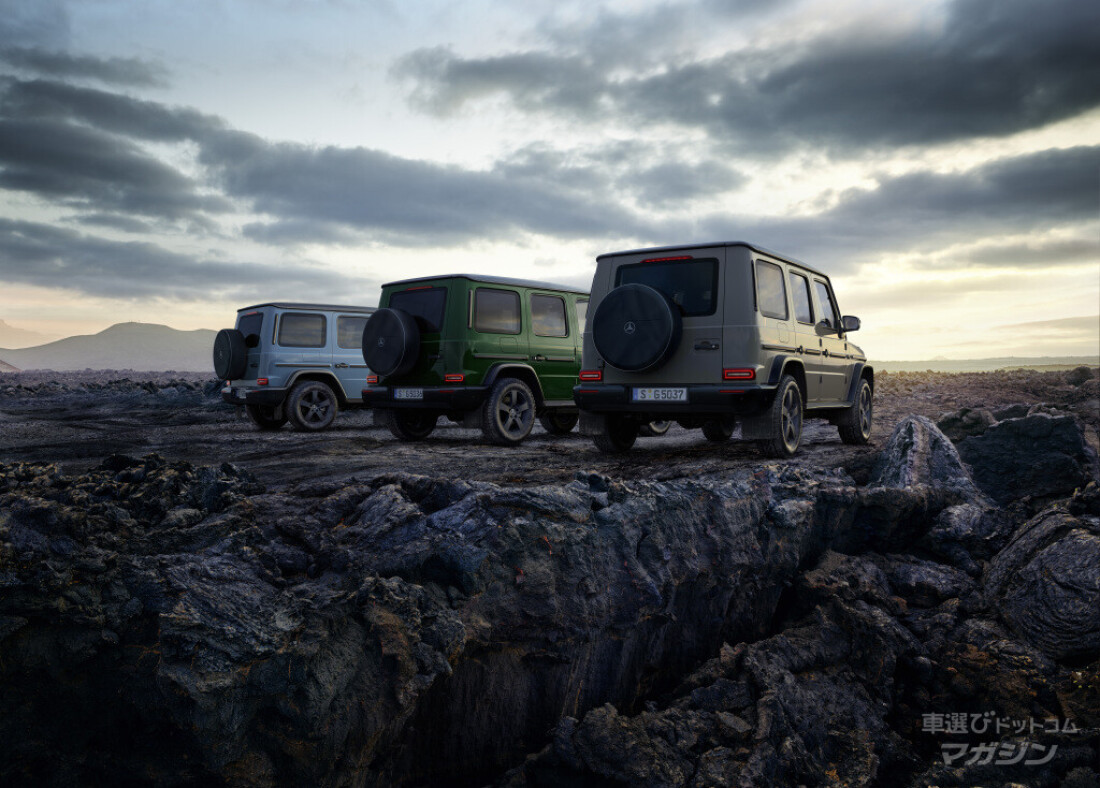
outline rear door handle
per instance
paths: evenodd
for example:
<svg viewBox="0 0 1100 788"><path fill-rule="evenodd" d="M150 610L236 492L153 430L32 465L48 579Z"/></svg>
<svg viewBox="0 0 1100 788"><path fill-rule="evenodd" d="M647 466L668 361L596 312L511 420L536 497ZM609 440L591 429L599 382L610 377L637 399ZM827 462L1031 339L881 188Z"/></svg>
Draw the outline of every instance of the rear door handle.
<svg viewBox="0 0 1100 788"><path fill-rule="evenodd" d="M719 344L706 340L704 340L695 344L694 349L697 350L703 350L707 351L719 349Z"/></svg>
<svg viewBox="0 0 1100 788"><path fill-rule="evenodd" d="M339 363L335 365L335 368L340 369L344 369L349 368L349 364L345 363Z"/></svg>
<svg viewBox="0 0 1100 788"><path fill-rule="evenodd" d="M537 362L547 361L545 356L540 354L536 354L533 359Z"/></svg>

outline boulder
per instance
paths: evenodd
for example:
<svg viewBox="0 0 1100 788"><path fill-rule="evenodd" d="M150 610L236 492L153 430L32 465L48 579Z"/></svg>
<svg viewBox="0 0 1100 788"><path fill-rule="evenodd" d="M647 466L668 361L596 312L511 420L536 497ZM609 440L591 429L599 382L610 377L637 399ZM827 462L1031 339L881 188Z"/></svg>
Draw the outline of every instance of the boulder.
<svg viewBox="0 0 1100 788"><path fill-rule="evenodd" d="M985 588L1004 620L1018 633L1053 658L1089 661L1100 657L1100 525L1094 517L1076 517L1056 507L1042 513L1021 526L1010 542L990 563L985 575Z"/></svg>
<svg viewBox="0 0 1100 788"><path fill-rule="evenodd" d="M874 486L897 488L927 487L940 489L950 494L959 502L975 502L982 498L954 445L935 424L925 417L912 415L901 420L894 429L876 464L870 484Z"/></svg>
<svg viewBox="0 0 1100 788"><path fill-rule="evenodd" d="M1053 416L1043 413L1033 413L1023 418L1006 419L991 426L981 434L964 438L957 443L958 453L971 469L973 479L980 489L1002 505L1027 497L1040 498L1071 495L1076 488L1084 486L1096 472L1080 428L1071 415Z"/></svg>

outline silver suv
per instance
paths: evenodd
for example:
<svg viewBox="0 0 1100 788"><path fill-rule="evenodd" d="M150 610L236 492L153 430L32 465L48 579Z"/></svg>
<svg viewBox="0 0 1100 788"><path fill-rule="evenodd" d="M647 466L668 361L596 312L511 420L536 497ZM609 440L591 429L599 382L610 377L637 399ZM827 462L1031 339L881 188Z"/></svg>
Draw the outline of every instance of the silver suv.
<svg viewBox="0 0 1100 788"><path fill-rule="evenodd" d="M767 456L790 457L799 448L804 417L824 418L836 425L845 444L867 444L871 433L874 375L861 349L848 339L860 325L858 318L840 315L828 276L810 266L743 241L616 252L599 256L591 290L590 318L583 338L582 369L573 396L582 413L581 428L603 452L622 452L632 447L641 426L656 419L675 420L686 428L701 428L707 440L727 441L740 421L742 438L756 441Z"/></svg>
<svg viewBox="0 0 1100 788"><path fill-rule="evenodd" d="M214 370L226 383L221 395L226 402L244 406L255 426L264 430L280 429L288 420L295 429L306 431L324 430L332 424L339 409L360 406L369 371L362 354L363 330L375 307L293 303L266 303L239 309L235 329L222 329L216 336L213 351Z"/></svg>

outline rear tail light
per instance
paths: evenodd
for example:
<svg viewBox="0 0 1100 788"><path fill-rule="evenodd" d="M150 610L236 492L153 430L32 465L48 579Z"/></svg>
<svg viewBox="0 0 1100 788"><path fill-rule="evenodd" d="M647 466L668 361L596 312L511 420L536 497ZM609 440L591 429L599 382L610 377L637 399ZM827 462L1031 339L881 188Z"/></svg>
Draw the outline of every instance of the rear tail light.
<svg viewBox="0 0 1100 788"><path fill-rule="evenodd" d="M371 384L377 384L379 381L379 375L368 375L366 378L366 383Z"/></svg>
<svg viewBox="0 0 1100 788"><path fill-rule="evenodd" d="M598 382L602 381L602 370L582 370L579 374L579 380L589 382Z"/></svg>
<svg viewBox="0 0 1100 788"><path fill-rule="evenodd" d="M464 381L464 373L447 373L443 375L444 382L451 383L460 383Z"/></svg>
<svg viewBox="0 0 1100 788"><path fill-rule="evenodd" d="M735 368L733 369L723 369L723 380L753 380L755 377L755 370L750 368Z"/></svg>
<svg viewBox="0 0 1100 788"><path fill-rule="evenodd" d="M267 378L258 378L257 380L257 384L261 386L264 386L269 384L269 379Z"/></svg>

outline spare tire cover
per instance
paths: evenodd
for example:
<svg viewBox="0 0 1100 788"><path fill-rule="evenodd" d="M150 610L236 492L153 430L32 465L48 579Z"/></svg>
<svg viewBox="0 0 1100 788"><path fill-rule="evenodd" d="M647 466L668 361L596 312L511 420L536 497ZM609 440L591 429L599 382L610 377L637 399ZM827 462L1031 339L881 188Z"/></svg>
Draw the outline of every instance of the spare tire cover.
<svg viewBox="0 0 1100 788"><path fill-rule="evenodd" d="M420 344L420 330L414 318L402 310L387 308L380 308L371 315L364 328L362 345L364 359L372 372L385 376L398 376L406 374L412 370L419 356Z"/></svg>
<svg viewBox="0 0 1100 788"><path fill-rule="evenodd" d="M628 284L613 289L599 304L592 319L593 341L598 352L608 364L623 371L638 372L656 369L670 357L679 343L682 331L682 321L679 309L665 295L653 288L643 284Z"/></svg>
<svg viewBox="0 0 1100 788"><path fill-rule="evenodd" d="M213 363L215 372L220 379L227 380L235 380L244 378L247 368L247 349L243 334L235 329L222 329L216 334L213 350Z"/></svg>

